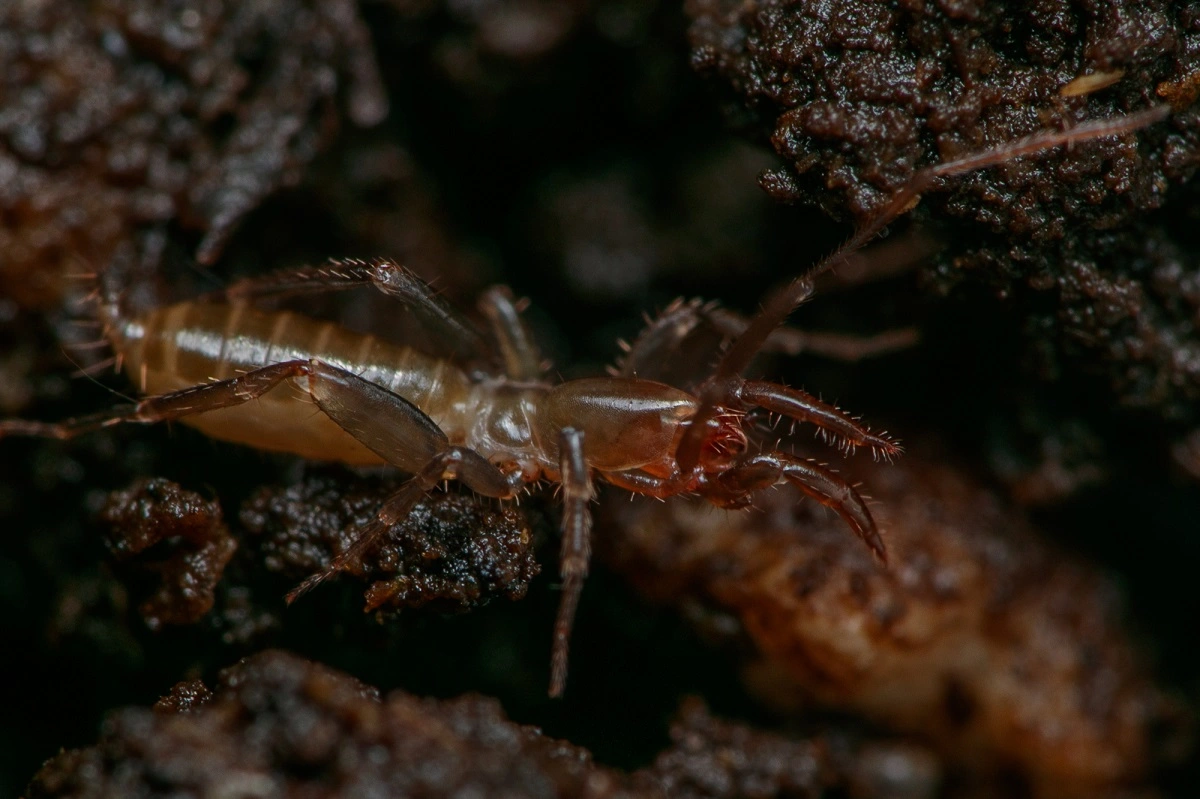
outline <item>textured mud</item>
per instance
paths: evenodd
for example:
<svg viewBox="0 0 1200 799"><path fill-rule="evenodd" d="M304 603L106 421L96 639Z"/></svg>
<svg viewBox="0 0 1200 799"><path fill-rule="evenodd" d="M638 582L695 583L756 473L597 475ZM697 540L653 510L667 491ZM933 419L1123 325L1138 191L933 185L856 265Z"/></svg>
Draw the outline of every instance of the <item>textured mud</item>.
<svg viewBox="0 0 1200 799"><path fill-rule="evenodd" d="M990 250L962 256L939 271L937 279L958 279L950 273L965 269L986 272L989 282L1012 286L1013 300L1031 309L1022 321L1022 335L1034 347L1036 369L1050 380L1078 373L1098 376L1117 403L1133 418L1145 415L1162 417L1174 430L1200 419L1200 273L1191 243L1173 237L1169 224L1137 221L1116 232L1103 231L1081 234L1062 246L1052 270L1040 250L1015 246L1005 252Z"/></svg>
<svg viewBox="0 0 1200 799"><path fill-rule="evenodd" d="M160 263L171 226L199 234L197 258L212 262L237 223L272 191L295 182L338 125L338 92L353 123L375 124L386 114L387 104L365 29L352 2L313 3L279 0L247 6L166 7L116 0L74 4L13 3L0 10L0 186L0 251L0 290L25 304L51 305L60 297L65 276L103 268L115 260L152 269Z"/></svg>
<svg viewBox="0 0 1200 799"><path fill-rule="evenodd" d="M30 799L54 797L125 797L177 794L212 796L254 795L279 797L440 796L528 796L659 797L818 796L827 790L845 789L856 796L934 797L939 782L938 763L926 750L885 741L860 741L853 737L798 739L764 733L712 718L699 702L689 705L671 732L674 743L650 767L629 775L595 764L587 751L508 720L495 700L474 696L436 702L396 691L381 699L380 692L346 675L281 652L265 652L224 671L213 691L199 681L180 683L152 709L130 708L112 714L97 745L61 754L42 767L25 794Z"/></svg>
<svg viewBox="0 0 1200 799"><path fill-rule="evenodd" d="M251 608L245 600L252 587L277 573L294 584L322 569L353 542L354 532L373 517L381 502L398 486L396 481L354 480L332 469L284 488L262 487L242 505L236 531L244 550L230 579L224 573L239 546L224 521L219 505L162 478L140 480L128 489L112 492L99 513L119 581L140 598L137 610L150 628L199 623L214 608L220 583L220 604L209 622L223 629L226 638L253 640L259 626L278 627L276 602ZM525 596L530 580L539 573L534 535L526 517L510 509L492 509L470 496L439 493L426 498L359 561L348 564L344 577L368 584L363 596L366 611L390 611L427 606L441 612L466 611L495 599L518 600Z"/></svg>
<svg viewBox="0 0 1200 799"><path fill-rule="evenodd" d="M699 0L688 3L693 63L726 90L729 105L757 140L768 141L788 165L764 171L759 182L777 199L817 206L833 215L862 223L921 168L1050 128L1113 117L1166 102L1175 108L1170 120L1132 135L1089 142L949 180L942 189L928 192L915 214L956 244L925 275L929 286L944 293L967 279L1004 296L1025 319L1023 335L1044 357L1044 373L1058 374L1064 361L1082 360L1083 370L1103 374L1118 402L1173 419L1195 422L1200 404L1200 328L1196 287L1200 282L1187 221L1165 210L1172 200L1185 210L1195 193L1187 185L1200 157L1196 95L1200 33L1194 8L1165 2L1043 3L1033 6L978 2L952 4L728 2ZM1083 94L1071 93L1077 77L1107 75L1108 85Z"/></svg>
<svg viewBox="0 0 1200 799"><path fill-rule="evenodd" d="M526 519L514 509L489 509L482 500L463 495L439 494L420 503L361 563L350 564L349 574L371 583L364 596L367 611L429 606L443 610L467 610L497 598L517 600L525 596L530 581L541 571L534 552L534 535ZM348 485L343 477L316 477L283 489L261 489L243 506L239 518L267 568L298 581L324 568L354 541L354 533L373 518L382 500L399 485Z"/></svg>
<svg viewBox="0 0 1200 799"><path fill-rule="evenodd" d="M1148 678L1143 661L1122 627L1122 609L1114 585L1098 573L1043 544L1014 509L955 471L908 457L900 464L866 471L896 566L882 570L833 515L815 511L790 491L777 491L752 513L722 512L694 503L613 505L617 534L604 540L604 553L651 598L680 607L703 629L754 644L745 679L774 707L806 712L812 704L849 709L932 741L955 762L1022 784L1036 797L1111 796L1138 782L1170 748L1163 735L1174 736L1176 757L1187 747L1190 723L1178 702L1163 695Z"/></svg>
<svg viewBox="0 0 1200 799"><path fill-rule="evenodd" d="M134 574L127 575L126 581L136 583L141 575L151 577L155 585L139 606L140 613L153 630L167 624L194 624L212 609L214 590L237 546L222 518L219 505L160 478L139 481L130 489L111 494L100 516L110 528L107 544L116 561Z"/></svg>
<svg viewBox="0 0 1200 799"><path fill-rule="evenodd" d="M1107 2L1088 6L1053 1L1036 7L980 2L938 6L876 2L845 4L694 0L688 3L693 64L721 80L791 168L764 173L763 185L779 199L815 203L835 214L865 219L923 167L1050 128L1117 115L1167 101L1177 107L1173 121L1141 135L1104 141L964 177L946 194L929 201L943 212L1019 238L1043 242L1061 240L1071 230L1112 228L1162 204L1168 192L1194 171L1198 147L1192 96L1179 93L1182 85L1195 85L1197 29L1193 10L1170 3ZM1073 95L1067 87L1085 75L1108 75L1115 80L1095 91Z"/></svg>

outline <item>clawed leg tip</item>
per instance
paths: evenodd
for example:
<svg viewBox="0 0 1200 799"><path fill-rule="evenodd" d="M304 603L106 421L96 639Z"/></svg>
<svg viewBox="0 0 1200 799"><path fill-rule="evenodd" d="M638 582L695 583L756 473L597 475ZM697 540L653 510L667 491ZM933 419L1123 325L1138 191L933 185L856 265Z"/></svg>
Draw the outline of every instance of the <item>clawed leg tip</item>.
<svg viewBox="0 0 1200 799"><path fill-rule="evenodd" d="M302 582L285 596L285 602L289 606L319 584L326 578L324 574L311 577Z"/></svg>
<svg viewBox="0 0 1200 799"><path fill-rule="evenodd" d="M900 443L885 439L882 443L877 443L871 447L873 456L875 460L890 463L904 454L904 448Z"/></svg>
<svg viewBox="0 0 1200 799"><path fill-rule="evenodd" d="M876 561L882 566L886 568L889 564L888 550L881 536L876 528L872 527L864 529L856 529L856 533L869 550Z"/></svg>
<svg viewBox="0 0 1200 799"><path fill-rule="evenodd" d="M565 691L566 680L566 676L565 672L560 672L556 670L552 670L552 674L550 684L548 688L548 696L552 699L562 699Z"/></svg>
<svg viewBox="0 0 1200 799"><path fill-rule="evenodd" d="M552 659L550 684L548 690L548 696L552 699L561 699L564 693L567 680L567 656L565 651L563 652L556 652Z"/></svg>
<svg viewBox="0 0 1200 799"><path fill-rule="evenodd" d="M865 544L874 559L882 566L888 567L888 553L885 545L877 533L873 531L856 531L863 544Z"/></svg>

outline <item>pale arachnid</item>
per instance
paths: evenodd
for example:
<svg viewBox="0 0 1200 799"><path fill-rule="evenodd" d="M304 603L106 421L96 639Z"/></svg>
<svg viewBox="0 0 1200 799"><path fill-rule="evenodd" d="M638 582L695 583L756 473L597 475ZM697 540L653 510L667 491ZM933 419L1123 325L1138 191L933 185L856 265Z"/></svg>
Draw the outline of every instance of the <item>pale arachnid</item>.
<svg viewBox="0 0 1200 799"><path fill-rule="evenodd" d="M676 303L650 325L610 375L551 383L512 294L501 286L486 293L480 304L490 330L485 336L406 269L389 260L333 262L325 266L289 270L238 283L217 295L133 314L123 306L121 289L102 279L96 311L117 358L145 398L136 403L55 423L20 420L0 421L0 437L18 435L66 438L119 423L179 420L217 439L308 458L357 465L388 464L414 476L387 499L346 550L288 595L292 600L361 556L439 482L453 478L486 498L511 499L533 482L560 483L563 504L560 570L563 594L554 633L550 694L564 691L569 636L590 557L591 503L597 481L661 499L683 494L699 495L722 507L747 507L759 491L786 482L837 513L883 563L887 550L868 505L850 481L815 461L750 445L748 414L758 410L813 425L847 453L863 447L888 459L902 452L896 441L802 390L742 376L795 306L810 294L814 276L835 267L910 208L935 181L1059 145L1130 132L1166 116L1160 108L1035 136L923 170L841 249L773 296L748 323L699 303ZM286 311L265 311L254 306L256 299L371 286L403 302L425 326L473 363L491 367L467 371L461 363ZM690 390L651 379L698 323L715 323L732 339L711 376Z"/></svg>

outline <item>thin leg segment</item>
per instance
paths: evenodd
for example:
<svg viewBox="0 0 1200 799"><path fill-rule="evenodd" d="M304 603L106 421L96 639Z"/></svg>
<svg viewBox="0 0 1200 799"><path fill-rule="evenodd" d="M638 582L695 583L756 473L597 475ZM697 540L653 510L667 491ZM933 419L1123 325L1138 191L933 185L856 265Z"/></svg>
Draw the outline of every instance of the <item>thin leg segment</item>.
<svg viewBox="0 0 1200 799"><path fill-rule="evenodd" d="M814 462L776 454L762 457L775 457L782 467L784 478L812 499L833 510L842 518L858 537L864 541L881 563L887 564L886 548L875 522L864 500L854 487L837 473Z"/></svg>
<svg viewBox="0 0 1200 799"><path fill-rule="evenodd" d="M651 496L659 499L663 499L677 495L684 490L684 484L680 481L656 476L637 469L622 471L602 473L602 479L606 482L634 494Z"/></svg>
<svg viewBox="0 0 1200 799"><path fill-rule="evenodd" d="M447 472L456 470L458 452L457 448L439 453L427 463L425 467L385 500L374 518L357 532L350 546L340 553L322 570L307 578L286 595L286 602L290 604L313 588L341 571L349 564L358 560L385 534L408 514L419 500L442 480Z"/></svg>
<svg viewBox="0 0 1200 799"><path fill-rule="evenodd" d="M308 373L308 391L321 410L343 429L390 464L415 475L385 502L374 519L358 532L352 544L319 573L312 575L286 596L289 603L359 558L411 510L417 501L443 479L460 479L476 492L491 497L506 498L514 496L521 485L521 473L505 474L472 449L451 445L442 430L416 406L389 390L342 369L317 361L311 361Z"/></svg>
<svg viewBox="0 0 1200 799"><path fill-rule="evenodd" d="M297 360L270 365L227 380L196 386L159 396L147 398L133 405L120 406L111 410L54 423L9 420L0 422L0 437L15 435L67 439L79 434L125 422L152 423L171 420L237 405L260 397L286 379L307 374L310 362Z"/></svg>
<svg viewBox="0 0 1200 799"><path fill-rule="evenodd" d="M75 417L54 423L20 419L11 419L0 421L0 438L11 436L49 438L64 440L83 434L124 422L133 421L138 406L130 404L83 416Z"/></svg>
<svg viewBox="0 0 1200 799"><path fill-rule="evenodd" d="M588 506L593 497L593 487L590 472L585 459L583 432L567 427L560 432L560 467L564 499L560 569L563 590L554 631L552 654L551 683L549 693L552 698L561 696L566 684L570 636L583 585L588 573L591 550L591 514Z"/></svg>
<svg viewBox="0 0 1200 799"><path fill-rule="evenodd" d="M723 342L735 339L745 333L752 322L741 315L712 303L681 299L675 301L650 321L631 345L621 344L626 351L613 373L618 376L650 379L687 389L697 387L709 373L712 353L718 351ZM918 340L917 331L912 328L897 329L870 336L862 336L806 331L784 326L776 329L765 340L760 351L793 356L804 353L853 362L910 347Z"/></svg>
<svg viewBox="0 0 1200 799"><path fill-rule="evenodd" d="M886 548L864 499L852 485L835 472L810 460L803 460L778 452L758 454L746 459L701 490L713 503L726 507L742 507L748 504L752 493L785 480L800 489L804 494L836 512L882 563L887 564Z"/></svg>
<svg viewBox="0 0 1200 799"><path fill-rule="evenodd" d="M724 333L709 322L708 314L716 305L696 300L677 299L653 319L647 318L646 326L631 345L621 343L625 353L614 372L617 376L655 380L671 385L689 389L702 382L710 370L712 354L718 350L724 338Z"/></svg>
<svg viewBox="0 0 1200 799"><path fill-rule="evenodd" d="M539 350L521 314L525 301L515 301L511 291L505 286L493 286L482 295L479 301L480 310L488 320L498 344L507 377L515 381L530 382L541 379L546 369Z"/></svg>
<svg viewBox="0 0 1200 799"><path fill-rule="evenodd" d="M842 361L852 362L887 354L913 346L919 340L916 328L900 328L868 336L805 331L792 327L782 326L772 331L764 342L760 351L766 353L778 353L791 356L807 353ZM743 334L750 324L750 320L725 308L713 308L710 314L711 320L729 339Z"/></svg>
<svg viewBox="0 0 1200 799"><path fill-rule="evenodd" d="M65 439L78 434L124 422L155 423L235 406L259 398L289 378L306 378L308 392L321 411L353 437L388 462L415 475L384 503L374 520L358 533L352 545L324 570L308 579L288 595L289 602L334 574L363 553L411 510L420 497L444 478L461 478L472 490L491 497L512 498L522 485L520 471L507 475L471 449L450 445L446 436L428 416L404 398L347 371L316 360L295 360L262 367L234 378L145 399L139 403L58 423L47 423L18 420L0 421L0 435L38 436Z"/></svg>
<svg viewBox="0 0 1200 799"><path fill-rule="evenodd" d="M860 422L836 407L823 402L801 390L763 381L746 381L737 390L736 397L743 402L799 421L813 423L824 437L833 439L834 443L848 453L862 446L869 447L877 458L890 459L902 453L902 448L885 433L875 433Z"/></svg>
<svg viewBox="0 0 1200 799"><path fill-rule="evenodd" d="M324 266L283 270L235 282L215 295L228 302L281 298L319 292L345 290L369 285L409 306L422 322L437 333L456 356L487 362L494 362L494 353L475 326L434 292L432 288L409 269L389 259L360 260L349 259L331 262Z"/></svg>

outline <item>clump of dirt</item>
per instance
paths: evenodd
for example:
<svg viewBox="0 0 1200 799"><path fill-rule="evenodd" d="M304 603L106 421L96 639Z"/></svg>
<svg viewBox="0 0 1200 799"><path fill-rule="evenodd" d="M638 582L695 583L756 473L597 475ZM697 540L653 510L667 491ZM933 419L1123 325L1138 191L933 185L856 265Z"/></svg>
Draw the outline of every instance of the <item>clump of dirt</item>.
<svg viewBox="0 0 1200 799"><path fill-rule="evenodd" d="M28 799L125 797L165 792L211 796L260 795L303 797L317 791L327 797L496 795L622 797L727 797L781 794L818 797L827 789L851 787L855 796L873 796L875 789L914 799L934 796L940 777L936 760L918 747L839 736L834 746L824 739L798 740L714 719L699 702L690 703L671 733L675 743L651 767L630 775L595 764L587 750L543 735L538 729L509 722L496 700L473 695L451 700L422 699L397 691L387 696L345 674L276 650L256 655L223 672L213 691L197 680L179 684L152 709L128 708L111 715L96 746L62 753L45 764L26 790Z"/></svg>
<svg viewBox="0 0 1200 799"><path fill-rule="evenodd" d="M1200 111L1191 105L1200 65L1200 17L1184 3L1115 1L1087 7L1061 0L1030 6L997 3L901 4L870 0L839 4L694 0L688 4L693 65L726 89L729 105L755 138L769 141L788 166L764 171L760 183L775 199L818 206L831 215L863 224L922 168L1045 131L1118 116L1170 102L1171 118L1135 133L1061 147L947 180L911 212L949 242L944 255L924 274L926 287L943 294L967 280L982 284L1014 304L1024 319L1028 347L1059 363L1078 359L1077 369L1106 375L1118 400L1175 421L1195 422L1200 404L1200 326L1197 301L1200 267L1174 244L1191 223L1148 215L1174 199L1184 208L1195 193L1184 185L1200 162Z"/></svg>
<svg viewBox="0 0 1200 799"><path fill-rule="evenodd" d="M192 624L210 612L214 602L214 590L237 546L223 520L219 505L162 478L138 480L131 488L111 494L100 515L109 528L106 544L124 571L135 573L129 579L136 584L145 576L152 577L156 585L139 607L141 615L153 630L167 624Z"/></svg>
<svg viewBox="0 0 1200 799"><path fill-rule="evenodd" d="M694 0L688 3L693 64L726 85L737 98L733 102L789 163L789 168L764 174L764 187L779 199L817 204L833 215L864 220L923 167L1051 128L1115 116L1163 102L1158 97L1200 70L1195 52L1200 33L1194 12L1165 1L1142 3L1116 1L1088 7L1057 0L1035 7L970 1L953 5L897 4L871 0L839 4ZM1192 174L1200 147L1193 110L1183 102L1171 122L1134 137L1109 138L955 179L953 190L928 202L944 214L973 221L988 229L1044 243L1061 239L1072 229L1113 227L1162 204L1166 188ZM1078 77L1094 74L1114 77L1112 84L1082 96L1063 91Z"/></svg>
<svg viewBox="0 0 1200 799"><path fill-rule="evenodd" d="M1200 263L1167 225L1136 221L1117 231L1080 232L1049 257L1038 248L1014 244L1003 252L993 248L961 254L930 271L930 279L945 286L960 280L964 271L978 274L994 290L1004 292L1026 310L1020 325L1032 354L1031 365L1043 379L1055 382L1080 375L1103 380L1124 411L1155 416L1174 426L1200 421Z"/></svg>
<svg viewBox="0 0 1200 799"><path fill-rule="evenodd" d="M160 261L171 224L202 234L195 256L212 262L239 221L272 191L295 183L337 126L339 95L356 125L375 124L388 110L367 34L354 3L278 0L226 9L220 4L170 6L120 0L74 4L13 3L0 10L0 184L0 290L24 305L52 306L62 294L65 276L106 268L114 259L152 271Z"/></svg>
<svg viewBox="0 0 1200 799"><path fill-rule="evenodd" d="M465 610L482 605L497 597L515 601L525 596L530 580L540 573L532 530L522 515L510 508L490 508L477 498L455 494L435 494L424 499L359 563L350 564L350 574L371 583L365 595L367 610L427 606L442 610ZM373 519L381 503L398 484L362 480L350 482L331 476L316 476L286 487L261 489L243 506L239 518L246 530L261 540L255 542L267 569L301 579L325 568L335 556L352 545L356 531Z"/></svg>
<svg viewBox="0 0 1200 799"><path fill-rule="evenodd" d="M381 502L398 486L400 481L360 478L338 470L327 470L285 487L262 486L241 507L236 540L224 521L219 505L164 478L143 479L106 497L98 517L107 529L105 543L114 559L118 581L138 602L138 612L151 630L206 621L228 645L260 642L283 627L279 574L294 584L326 567L335 556L353 543L357 530L375 516ZM369 584L364 595L366 611L390 612L422 607L441 612L462 612L488 604L492 599L522 600L531 580L540 573L534 531L525 515L463 494L435 493L420 500L411 512L358 561L348 565L348 574ZM241 546L234 568L227 568Z"/></svg>

